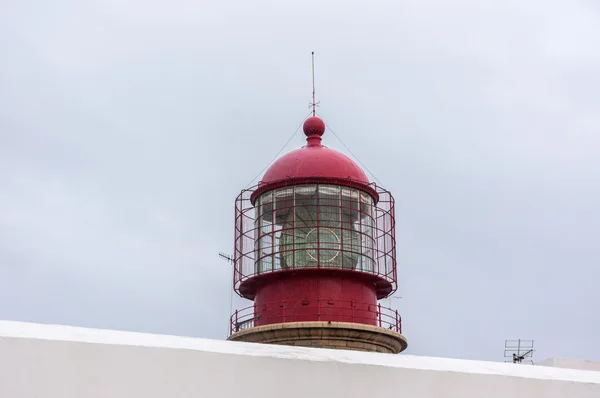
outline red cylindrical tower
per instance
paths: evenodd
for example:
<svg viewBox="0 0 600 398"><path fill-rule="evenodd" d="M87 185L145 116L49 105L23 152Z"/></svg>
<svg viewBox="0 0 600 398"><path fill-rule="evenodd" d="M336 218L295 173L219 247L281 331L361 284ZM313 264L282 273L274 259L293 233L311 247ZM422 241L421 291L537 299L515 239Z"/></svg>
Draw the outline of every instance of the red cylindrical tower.
<svg viewBox="0 0 600 398"><path fill-rule="evenodd" d="M234 268L234 289L240 296L254 301L253 305L232 315L230 339L259 342L387 352L400 352L406 348L406 340L401 334L401 322L399 314L378 304L378 300L387 297L396 290L396 252L394 214L394 202L390 193L370 182L362 169L346 156L321 144L321 138L325 131L325 124L320 118L312 116L303 125L308 145L282 156L268 169L257 186L241 192L236 201Z"/></svg>

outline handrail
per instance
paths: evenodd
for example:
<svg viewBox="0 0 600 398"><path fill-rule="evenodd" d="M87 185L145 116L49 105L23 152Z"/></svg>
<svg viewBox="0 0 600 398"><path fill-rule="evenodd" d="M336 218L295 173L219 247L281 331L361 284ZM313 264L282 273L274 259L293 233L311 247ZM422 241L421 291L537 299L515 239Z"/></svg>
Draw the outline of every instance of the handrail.
<svg viewBox="0 0 600 398"><path fill-rule="evenodd" d="M298 305L299 300L286 300L263 303L263 310L257 311L257 304L240 309L236 309L230 318L230 335L255 327L256 323L266 324L284 322L293 322L297 316L309 316L318 321L329 321L341 317L353 323L364 324L373 324L402 334L402 318L397 310L377 304L360 302L348 300L313 299L313 305L307 304ZM278 312L276 316L268 313L274 311Z"/></svg>

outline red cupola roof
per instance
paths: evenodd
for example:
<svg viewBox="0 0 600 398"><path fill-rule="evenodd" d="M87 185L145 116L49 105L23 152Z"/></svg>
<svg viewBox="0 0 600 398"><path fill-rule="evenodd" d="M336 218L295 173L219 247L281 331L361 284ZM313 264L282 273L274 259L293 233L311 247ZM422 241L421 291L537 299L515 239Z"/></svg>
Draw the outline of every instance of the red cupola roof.
<svg viewBox="0 0 600 398"><path fill-rule="evenodd" d="M368 178L362 169L347 156L332 149L322 146L321 137L325 131L325 124L320 118L312 116L306 120L303 127L304 132L307 137L307 145L283 156L273 163L265 173L258 185L270 184L285 180L323 179L328 180L348 180L356 184L369 185Z"/></svg>

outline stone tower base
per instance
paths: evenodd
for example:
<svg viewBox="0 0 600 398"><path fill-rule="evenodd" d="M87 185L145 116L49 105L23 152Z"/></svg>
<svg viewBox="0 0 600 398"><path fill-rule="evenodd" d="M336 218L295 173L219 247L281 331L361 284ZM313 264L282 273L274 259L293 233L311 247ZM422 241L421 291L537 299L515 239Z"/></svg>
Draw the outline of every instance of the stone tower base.
<svg viewBox="0 0 600 398"><path fill-rule="evenodd" d="M407 341L400 333L380 327L361 324L341 322L292 322L253 327L238 332L231 335L228 340L282 345L315 347L387 353L399 353L407 349Z"/></svg>

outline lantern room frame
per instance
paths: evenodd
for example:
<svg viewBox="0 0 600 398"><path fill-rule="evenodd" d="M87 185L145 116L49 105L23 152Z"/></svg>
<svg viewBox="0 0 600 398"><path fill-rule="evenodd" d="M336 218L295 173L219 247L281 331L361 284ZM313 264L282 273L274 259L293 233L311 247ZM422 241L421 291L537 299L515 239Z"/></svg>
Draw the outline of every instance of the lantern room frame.
<svg viewBox="0 0 600 398"><path fill-rule="evenodd" d="M385 298L395 291L397 287L396 252L394 200L390 192L373 183L367 184L358 181L321 178L305 178L301 180L292 179L260 184L242 191L236 200L235 213L234 278L234 289L239 296L253 300L260 285L271 278L300 271L325 271L349 275L353 274L364 279L368 279L374 284L377 299ZM316 215L324 211L348 211L349 205L341 199L336 203L321 197L321 187L337 187L358 197L369 198L369 201L357 199L358 207L352 206L352 211L359 212L362 220L351 229L352 233L360 235L360 245L339 243L340 237L350 228L343 225L329 234L333 237L336 251L342 256L364 259L369 266L344 267L320 257L332 258L332 243L323 243L323 238L316 240L310 248L309 256L315 260L299 269L295 262L282 266L284 256L297 256L301 250L306 256L307 246L299 248L294 244L281 249L281 233L295 233L298 228L293 223L285 228L275 229L265 232L260 218L265 206L260 199L271 192L283 189L300 190L307 187L316 187L316 199L311 206L316 207ZM258 242L262 242L266 234L270 236L269 241L272 246L266 253L258 246ZM328 231L328 225L317 218L314 222L318 231ZM288 203L287 207L292 212L297 210L295 203ZM270 256L271 267L266 266L265 256Z"/></svg>

